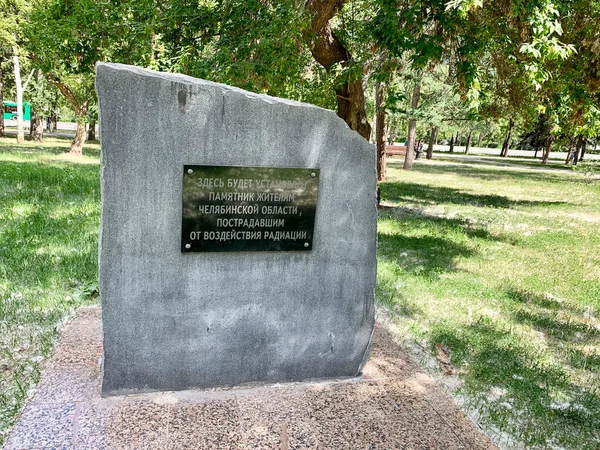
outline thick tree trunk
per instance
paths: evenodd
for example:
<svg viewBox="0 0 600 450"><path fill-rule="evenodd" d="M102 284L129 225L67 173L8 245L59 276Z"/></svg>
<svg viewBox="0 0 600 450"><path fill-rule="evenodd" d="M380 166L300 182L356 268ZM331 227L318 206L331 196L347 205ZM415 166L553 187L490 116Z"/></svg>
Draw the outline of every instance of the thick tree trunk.
<svg viewBox="0 0 600 450"><path fill-rule="evenodd" d="M542 159L541 164L546 164L548 160L551 149L551 146L554 140L554 136L550 136L547 140L545 149L544 150Z"/></svg>
<svg viewBox="0 0 600 450"><path fill-rule="evenodd" d="M72 107L77 117L77 127L76 134L69 148L68 153L79 155L82 155L82 149L86 136L86 129L85 125L88 115L88 111L90 99L88 99L80 103L68 86L52 73L47 73L46 77L49 82L57 87Z"/></svg>
<svg viewBox="0 0 600 450"><path fill-rule="evenodd" d="M89 124L89 126L87 140L91 141L96 139L95 130L96 122L93 120L91 120Z"/></svg>
<svg viewBox="0 0 600 450"><path fill-rule="evenodd" d="M468 135L465 150L465 154L468 154L469 150L470 150L472 134L472 131L470 131Z"/></svg>
<svg viewBox="0 0 600 450"><path fill-rule="evenodd" d="M17 116L17 143L20 144L24 143L24 134L23 111L23 89L20 74L19 58L17 54L16 53L16 49L14 50L13 61L16 90Z"/></svg>
<svg viewBox="0 0 600 450"><path fill-rule="evenodd" d="M509 156L508 155L508 151L510 147L510 145L512 134L513 129L515 124L513 119L510 119L509 124L509 128L504 142L501 151L500 156L505 157Z"/></svg>
<svg viewBox="0 0 600 450"><path fill-rule="evenodd" d="M68 153L78 155L82 155L82 148L86 140L86 131L85 118L78 117L77 127L75 136L69 148Z"/></svg>
<svg viewBox="0 0 600 450"><path fill-rule="evenodd" d="M581 154L579 160L581 163L584 159L584 157L586 152L587 142L587 138L583 138L581 149Z"/></svg>
<svg viewBox="0 0 600 450"><path fill-rule="evenodd" d="M378 181L384 181L386 177L386 165L385 142L385 135L384 131L385 127L384 91L383 83L377 80L375 88L376 130L375 129L377 153L377 173Z"/></svg>
<svg viewBox="0 0 600 450"><path fill-rule="evenodd" d="M452 153L454 152L454 146L455 140L454 133L453 133L450 141L449 148L449 152Z"/></svg>
<svg viewBox="0 0 600 450"><path fill-rule="evenodd" d="M345 66L352 59L351 55L331 29L329 22L342 8L346 0L307 0L307 5L312 13L312 18L309 31L306 35L313 58L328 71L334 64L339 63ZM371 127L368 122L365 103L365 98L361 79L344 81L336 91L337 103L337 113L348 125L352 129L368 140L371 133Z"/></svg>
<svg viewBox="0 0 600 450"><path fill-rule="evenodd" d="M412 169L414 158L414 154L416 142L416 119L410 119L408 127L408 146L407 146L405 158L403 166L404 169ZM416 80L413 89L411 104L412 109L415 110L418 106L419 101L420 97L420 80Z"/></svg>
<svg viewBox="0 0 600 450"><path fill-rule="evenodd" d="M40 142L42 141L44 128L42 118L34 112L31 113L30 128L30 138L35 141Z"/></svg>
<svg viewBox="0 0 600 450"><path fill-rule="evenodd" d="M438 127L432 127L430 137L426 154L426 159L430 159L432 158L434 142L436 141L438 132L439 131Z"/></svg>
<svg viewBox="0 0 600 450"><path fill-rule="evenodd" d="M51 133L55 131L57 127L57 119L58 121L57 112L57 107L53 105L51 112L47 120L47 131Z"/></svg>
<svg viewBox="0 0 600 450"><path fill-rule="evenodd" d="M4 99L3 94L4 90L3 79L2 64L4 60L4 56L0 54L0 105L1 109L0 114L0 137L4 137L5 133L4 114L4 107L3 103Z"/></svg>
<svg viewBox="0 0 600 450"><path fill-rule="evenodd" d="M537 159L537 155L539 150L539 147L536 147L534 155L534 159Z"/></svg>

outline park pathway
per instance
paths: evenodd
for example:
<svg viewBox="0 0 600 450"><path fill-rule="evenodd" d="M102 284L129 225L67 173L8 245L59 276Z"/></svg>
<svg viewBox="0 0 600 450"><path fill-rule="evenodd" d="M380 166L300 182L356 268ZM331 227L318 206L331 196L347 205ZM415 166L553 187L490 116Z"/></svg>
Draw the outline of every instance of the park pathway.
<svg viewBox="0 0 600 450"><path fill-rule="evenodd" d="M101 313L99 307L82 307L64 331L53 356L46 365L35 395L25 408L5 445L5 450L44 449L259 449L492 449L496 448L406 355L382 326L376 326L370 359L360 378L179 392L162 392L106 398L100 398L100 360L102 353Z"/></svg>

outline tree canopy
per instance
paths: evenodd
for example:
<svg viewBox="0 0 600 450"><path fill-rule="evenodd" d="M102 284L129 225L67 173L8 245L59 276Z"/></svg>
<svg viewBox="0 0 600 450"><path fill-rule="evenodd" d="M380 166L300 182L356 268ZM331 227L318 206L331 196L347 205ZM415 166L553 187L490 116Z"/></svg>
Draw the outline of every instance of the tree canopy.
<svg viewBox="0 0 600 450"><path fill-rule="evenodd" d="M600 1L537 0L533 1L429 0L398 2L390 0L248 0L168 0L164 1L56 0L0 0L0 57L18 51L59 90L81 124L88 120L88 111L95 101L93 82L96 61L129 63L159 70L180 72L264 93L304 101L336 110L352 129L369 139L375 114L374 85L380 85L387 134L393 133L394 125L414 120L419 128L476 130L478 123L492 123L507 131L511 122L520 130L533 130L541 113L553 123L552 135L595 137L598 132L600 77L600 34L597 25L600 14ZM465 122L447 121L458 114ZM71 150L81 149L81 140ZM418 85L419 96L412 98Z"/></svg>

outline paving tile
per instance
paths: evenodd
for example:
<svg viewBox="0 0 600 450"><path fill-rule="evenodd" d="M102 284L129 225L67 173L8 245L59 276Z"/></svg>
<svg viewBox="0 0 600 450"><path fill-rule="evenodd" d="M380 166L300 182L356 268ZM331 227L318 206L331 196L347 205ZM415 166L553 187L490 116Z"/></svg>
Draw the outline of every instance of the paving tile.
<svg viewBox="0 0 600 450"><path fill-rule="evenodd" d="M97 344L102 342L103 336L102 332L101 313L100 309L96 307L83 307L78 309L76 316L68 325L61 334L60 343L63 345Z"/></svg>
<svg viewBox="0 0 600 450"><path fill-rule="evenodd" d="M58 368L64 368L73 365L84 366L96 370L99 375L100 368L99 363L102 356L102 343L95 343L87 344L81 343L79 344L60 344L56 349L54 354L48 364L49 367Z"/></svg>
<svg viewBox="0 0 600 450"><path fill-rule="evenodd" d="M415 372L419 370L415 363L408 358L401 347L397 344L393 335L381 325L377 323L374 330L371 352L369 359L362 372L363 377L368 379L387 378L403 378L411 375Z"/></svg>
<svg viewBox="0 0 600 450"><path fill-rule="evenodd" d="M307 413L312 418L318 421L335 420L341 417L370 416L378 418L390 411L391 406L385 391L378 382L370 381L361 381L363 382L332 384L320 386L307 390L305 394Z"/></svg>
<svg viewBox="0 0 600 450"><path fill-rule="evenodd" d="M381 383L381 387L386 393L388 403L396 410L400 412L410 412L414 414L418 414L425 411L433 410L432 404L424 397L423 393L416 389L412 384L399 380L389 380Z"/></svg>
<svg viewBox="0 0 600 450"><path fill-rule="evenodd" d="M99 358L102 350L101 343L102 336L99 307L87 307L79 310L75 318L64 331L53 358L47 364L34 397L23 413L5 445L6 450L55 450L65 448L78 450L209 449L434 449L492 449L496 448L438 387L434 381L420 370L396 343L393 336L378 324L375 330L372 354L361 377L344 381L281 384L230 389L157 393L132 396L101 398Z"/></svg>
<svg viewBox="0 0 600 450"><path fill-rule="evenodd" d="M242 434L242 442L239 447L245 449L262 448L316 448L318 441L314 428L314 420L311 416L304 390L300 390L296 387L289 388L260 390L255 394L237 397Z"/></svg>
<svg viewBox="0 0 600 450"><path fill-rule="evenodd" d="M68 447L73 445L73 421L76 405L73 403L69 404L51 405L39 405L31 402L22 413L16 426L5 444L4 450L13 450L47 448L59 448Z"/></svg>
<svg viewBox="0 0 600 450"><path fill-rule="evenodd" d="M178 403L169 405L169 414L167 423L168 449L203 449L234 448L242 438L241 430L239 424L236 403L234 399L223 401L211 401L204 403Z"/></svg>
<svg viewBox="0 0 600 450"><path fill-rule="evenodd" d="M81 366L72 366L67 368L63 367L50 367L43 372L35 394L35 402L41 404L73 403L78 402L87 401L99 396L100 392L100 382L98 378L96 370Z"/></svg>
<svg viewBox="0 0 600 450"><path fill-rule="evenodd" d="M101 431L105 438L106 446L111 449L140 448L146 446L167 447L167 433L168 405L158 405L153 403L140 401L122 401L107 404L101 411L101 423L104 427Z"/></svg>

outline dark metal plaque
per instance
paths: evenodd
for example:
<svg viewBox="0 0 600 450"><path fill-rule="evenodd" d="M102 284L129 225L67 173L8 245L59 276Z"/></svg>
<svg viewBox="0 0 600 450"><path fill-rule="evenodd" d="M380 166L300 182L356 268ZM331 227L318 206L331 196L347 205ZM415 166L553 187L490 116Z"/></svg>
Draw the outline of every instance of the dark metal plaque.
<svg viewBox="0 0 600 450"><path fill-rule="evenodd" d="M182 252L272 251L311 251L319 183L319 169L184 165L183 174Z"/></svg>

